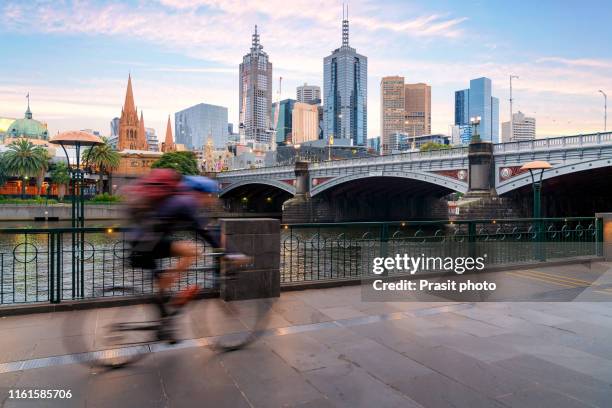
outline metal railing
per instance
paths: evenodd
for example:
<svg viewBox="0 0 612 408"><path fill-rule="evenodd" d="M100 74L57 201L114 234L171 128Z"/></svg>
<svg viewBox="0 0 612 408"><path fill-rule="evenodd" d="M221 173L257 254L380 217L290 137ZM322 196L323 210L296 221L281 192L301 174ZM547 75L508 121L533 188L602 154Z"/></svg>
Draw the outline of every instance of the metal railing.
<svg viewBox="0 0 612 408"><path fill-rule="evenodd" d="M487 267L583 257L601 256L603 238L601 220L590 217L560 218L452 221L417 221L377 223L295 224L284 225L281 241L281 283L366 277L371 274L374 259L407 255L413 257L451 258L484 256Z"/></svg>
<svg viewBox="0 0 612 408"><path fill-rule="evenodd" d="M104 289L116 286L132 286L139 294L149 294L155 291L151 271L132 267L129 261L130 247L126 236L127 228L109 228L87 227L85 228L52 228L48 229L20 228L0 229L0 305L43 302L58 303L65 300L75 300L95 297ZM181 238L195 241L198 248L198 256L191 270L182 276L175 286L175 290L197 283L201 287L212 289L213 273L212 249L192 232L183 232ZM74 249L71 237L74 232L84 232L85 241L83 250ZM165 259L160 266L167 268L173 265L176 259ZM82 268L75 268L74 263L81 263Z"/></svg>
<svg viewBox="0 0 612 408"><path fill-rule="evenodd" d="M605 144L612 144L612 132L598 133L570 136L552 137L532 140L511 142L495 144L494 149L494 153L500 153L520 151L548 150L553 149L562 149L570 147L595 146Z"/></svg>
<svg viewBox="0 0 612 408"><path fill-rule="evenodd" d="M373 222L314 224L290 224L281 226L280 257L281 283L335 279L359 278L372 272L372 261L377 257L394 257L398 255L452 257L480 256L487 254L486 265L504 265L549 260L601 256L603 235L601 219L590 217L571 218L514 219L504 220ZM92 298L102 289L120 285L130 285L143 294L151 294L155 289L149 271L131 267L129 260L129 243L125 228L59 228L45 229L19 228L0 230L0 305L43 302L57 303L62 301ZM192 269L182 276L175 289L196 283L212 290L212 250L192 232L184 232L180 238L196 240L199 254ZM85 234L85 245L83 251L73 250L71 234L80 231ZM73 263L82 259L83 266L78 274L74 272ZM162 268L174 264L174 259L163 260Z"/></svg>

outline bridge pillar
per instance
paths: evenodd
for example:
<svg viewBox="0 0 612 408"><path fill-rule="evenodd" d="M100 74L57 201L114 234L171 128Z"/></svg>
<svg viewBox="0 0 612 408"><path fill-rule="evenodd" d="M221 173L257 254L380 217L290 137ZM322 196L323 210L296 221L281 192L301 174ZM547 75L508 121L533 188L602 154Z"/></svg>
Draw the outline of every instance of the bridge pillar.
<svg viewBox="0 0 612 408"><path fill-rule="evenodd" d="M469 144L468 161L469 163L468 196L496 196L494 174L494 167L493 144L490 142L478 141Z"/></svg>
<svg viewBox="0 0 612 408"><path fill-rule="evenodd" d="M296 196L309 196L310 188L309 163L305 161L296 161L295 165L296 185L295 183L296 192Z"/></svg>
<svg viewBox="0 0 612 408"><path fill-rule="evenodd" d="M294 197L284 202L282 208L282 219L283 223L305 223L314 222L312 214L312 201L310 195L310 184L309 163L305 161L296 161L295 166L295 172L296 180L295 185L296 189L296 193Z"/></svg>
<svg viewBox="0 0 612 408"><path fill-rule="evenodd" d="M512 218L516 218L522 215L520 205L509 198L498 197L495 188L495 167L493 151L493 144L489 142L479 141L470 143L468 154L469 169L468 182L468 192L458 201L453 203L453 214L449 217L456 220L469 219L486 219L491 218L495 219Z"/></svg>

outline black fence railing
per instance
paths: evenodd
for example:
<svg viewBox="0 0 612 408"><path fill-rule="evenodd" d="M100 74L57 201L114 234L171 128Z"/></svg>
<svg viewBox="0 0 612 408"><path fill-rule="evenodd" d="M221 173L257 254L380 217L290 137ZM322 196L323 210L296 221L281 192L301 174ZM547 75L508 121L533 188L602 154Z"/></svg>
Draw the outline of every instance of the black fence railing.
<svg viewBox="0 0 612 408"><path fill-rule="evenodd" d="M601 255L602 229L601 220L591 217L573 218L511 219L506 220L436 221L417 221L373 223L284 224L281 242L281 282L290 282L357 278L371 275L375 258L397 257L405 255L438 259L484 256L486 266L497 266L582 257L592 257ZM430 272L437 272L440 268L435 269Z"/></svg>
<svg viewBox="0 0 612 408"><path fill-rule="evenodd" d="M486 265L502 265L558 259L601 256L603 235L601 219L582 217L575 218L518 219L504 220L377 222L317 224L291 224L282 226L280 251L281 283L362 277L371 273L374 258L405 254L443 257L487 256ZM130 285L143 295L155 291L150 272L130 266L129 258L130 248L124 228L58 228L46 229L20 228L0 230L0 305L42 302L58 303L62 301L92 298L103 289L119 285ZM176 289L195 283L213 291L213 251L191 231L180 234L181 239L196 240L199 252L195 265L177 282ZM75 249L72 236L76 231L84 234L83 246ZM162 262L162 268L171 267L176 259L167 259Z"/></svg>
<svg viewBox="0 0 612 408"><path fill-rule="evenodd" d="M132 267L129 261L130 247L126 237L127 229L123 228L95 228L78 229L66 228L38 229L0 229L0 305L10 304L44 302L57 303L61 301L92 298L104 289L116 286L132 286L138 293L147 294L154 292L153 278L150 271ZM176 285L175 290L196 283L203 288L213 288L213 270L212 249L193 232L183 232L179 238L196 241L198 251L198 255L192 268L180 278ZM79 231L84 233L84 246L75 248L72 234ZM177 260L171 258L162 260L161 267L170 268Z"/></svg>

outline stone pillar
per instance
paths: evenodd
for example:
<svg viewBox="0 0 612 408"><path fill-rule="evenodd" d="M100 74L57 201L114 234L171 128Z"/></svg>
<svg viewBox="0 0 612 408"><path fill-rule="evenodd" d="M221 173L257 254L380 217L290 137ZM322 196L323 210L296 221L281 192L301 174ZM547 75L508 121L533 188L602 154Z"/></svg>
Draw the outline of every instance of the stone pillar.
<svg viewBox="0 0 612 408"><path fill-rule="evenodd" d="M296 196L288 200L283 204L282 215L283 223L304 223L315 222L314 218L311 199L310 196L310 186L309 163L305 161L297 161L295 164L295 168L296 184L295 182Z"/></svg>
<svg viewBox="0 0 612 408"><path fill-rule="evenodd" d="M309 197L310 188L309 163L305 161L298 161L295 163L295 167L296 185L295 183L296 191L296 196L304 195Z"/></svg>
<svg viewBox="0 0 612 408"><path fill-rule="evenodd" d="M604 257L605 261L612 261L612 213L596 213L595 215L597 219L599 228L602 229L597 239L603 241L602 254L600 254Z"/></svg>
<svg viewBox="0 0 612 408"><path fill-rule="evenodd" d="M240 274L240 279L221 279L220 296L225 301L275 297L280 296L280 224L278 219L259 218L243 219L220 219L221 235L222 246L229 252L240 252L253 258L252 264L241 268L235 273ZM232 272L223 267L221 271L221 277L231 276Z"/></svg>
<svg viewBox="0 0 612 408"><path fill-rule="evenodd" d="M469 166L469 186L468 195L473 196L496 196L494 175L494 167L493 144L489 142L478 141L470 143L468 156Z"/></svg>

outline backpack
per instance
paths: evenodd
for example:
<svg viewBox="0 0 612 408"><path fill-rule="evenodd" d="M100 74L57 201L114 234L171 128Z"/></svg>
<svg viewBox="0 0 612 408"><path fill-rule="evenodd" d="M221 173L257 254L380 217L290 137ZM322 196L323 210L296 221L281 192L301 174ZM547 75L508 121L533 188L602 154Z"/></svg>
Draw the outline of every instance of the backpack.
<svg viewBox="0 0 612 408"><path fill-rule="evenodd" d="M182 178L181 174L172 169L160 168L156 168L140 179L130 187L126 191L128 205L132 213L141 213L151 209L169 197L174 195L180 191Z"/></svg>

